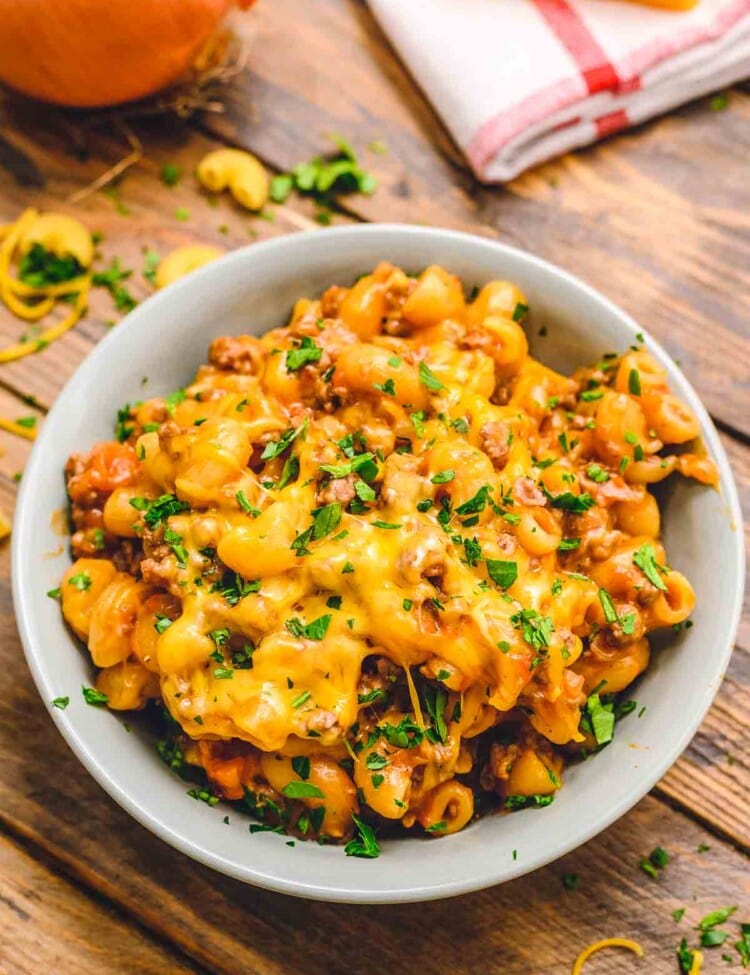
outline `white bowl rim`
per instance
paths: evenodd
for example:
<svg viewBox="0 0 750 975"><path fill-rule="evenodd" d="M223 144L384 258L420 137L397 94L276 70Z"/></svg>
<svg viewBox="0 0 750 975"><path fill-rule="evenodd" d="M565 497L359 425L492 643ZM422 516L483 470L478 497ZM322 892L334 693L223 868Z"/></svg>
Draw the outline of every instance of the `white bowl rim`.
<svg viewBox="0 0 750 975"><path fill-rule="evenodd" d="M726 453L711 418L691 384L660 344L649 335L648 349L680 383L680 393L699 419L704 440L719 469L721 494L733 524L737 526L735 552L737 584L732 595L731 611L724 617L725 646L716 657L714 679L706 683L701 703L678 737L664 746L661 758L620 803L591 817L583 827L565 839L552 855L531 857L522 863L499 867L493 875L421 885L417 884L372 892L359 888L320 885L313 879L303 882L263 872L207 850L161 820L157 812L140 803L125 791L106 767L92 756L69 711L51 708L51 716L69 747L102 788L133 818L170 845L194 859L233 878L284 894L334 902L370 904L415 902L454 896L482 889L522 876L558 859L588 841L625 814L653 788L688 745L714 700L731 655L742 611L745 569L742 517L737 488ZM28 559L31 522L34 516L34 483L44 474L45 446L53 435L52 423L44 423L27 462L17 502L12 539L12 592L18 627L29 668L45 705L55 693L46 676L43 651L37 649L37 634L27 590L33 581L33 568ZM345 248L352 237L408 236L444 243L486 245L500 257L509 256L556 276L611 312L634 338L644 330L632 317L598 291L561 267L516 247L470 233L433 227L379 223L329 228L319 231ZM128 323L153 316L180 291L198 290L210 280L218 265L242 268L250 257L279 251L279 256L302 235L293 234L243 246L149 297L127 316ZM110 351L116 349L123 326L122 322L91 350L58 396L48 416L56 415L72 402L79 379L105 367Z"/></svg>

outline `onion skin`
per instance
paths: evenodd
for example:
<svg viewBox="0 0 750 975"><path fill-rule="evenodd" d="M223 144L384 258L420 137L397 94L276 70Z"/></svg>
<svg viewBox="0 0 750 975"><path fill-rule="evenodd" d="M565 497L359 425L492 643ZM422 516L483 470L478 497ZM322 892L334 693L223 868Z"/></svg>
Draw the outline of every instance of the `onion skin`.
<svg viewBox="0 0 750 975"><path fill-rule="evenodd" d="M51 0L0 0L0 81L28 96L63 106L86 108L108 106L143 98L176 81L190 66L235 0ZM253 0L240 0L238 6L247 7Z"/></svg>

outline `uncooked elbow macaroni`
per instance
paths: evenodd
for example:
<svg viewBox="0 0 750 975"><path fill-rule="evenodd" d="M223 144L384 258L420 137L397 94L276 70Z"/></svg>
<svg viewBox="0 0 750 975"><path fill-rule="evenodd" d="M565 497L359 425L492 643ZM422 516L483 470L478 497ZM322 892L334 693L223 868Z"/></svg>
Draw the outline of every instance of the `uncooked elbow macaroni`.
<svg viewBox="0 0 750 975"><path fill-rule="evenodd" d="M258 337L217 338L193 382L181 391L128 406L118 414L118 439L71 458L66 473L72 509L74 562L61 584L63 614L99 669L96 686L115 710L163 705L169 720L159 749L173 767L204 777L205 795L239 801L268 824L301 837L351 841L348 851L373 856L372 827L418 827L434 837L460 830L481 810L547 805L561 785L565 762L609 742L625 690L649 664L649 631L687 621L696 599L687 578L670 566L661 541L659 508L648 487L677 469L709 484L717 479L711 459L687 446L699 434L695 418L668 390L664 371L642 346L564 377L530 357L523 325L528 309L523 295L511 282L489 282L469 301L458 279L438 266L413 277L384 262L349 288L332 287L318 300L299 300L287 326Z"/></svg>

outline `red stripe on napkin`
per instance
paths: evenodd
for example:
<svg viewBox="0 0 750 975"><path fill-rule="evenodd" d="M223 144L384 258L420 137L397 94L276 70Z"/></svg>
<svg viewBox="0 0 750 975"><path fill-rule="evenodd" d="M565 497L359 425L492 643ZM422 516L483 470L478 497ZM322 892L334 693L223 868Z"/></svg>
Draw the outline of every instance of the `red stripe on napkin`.
<svg viewBox="0 0 750 975"><path fill-rule="evenodd" d="M616 132L630 125L630 120L625 110L619 110L599 118L595 121L597 138L603 138Z"/></svg>
<svg viewBox="0 0 750 975"><path fill-rule="evenodd" d="M599 91L617 89L620 83L616 70L592 33L578 14L565 0L533 0L536 7L575 62L581 72L590 94L595 94Z"/></svg>

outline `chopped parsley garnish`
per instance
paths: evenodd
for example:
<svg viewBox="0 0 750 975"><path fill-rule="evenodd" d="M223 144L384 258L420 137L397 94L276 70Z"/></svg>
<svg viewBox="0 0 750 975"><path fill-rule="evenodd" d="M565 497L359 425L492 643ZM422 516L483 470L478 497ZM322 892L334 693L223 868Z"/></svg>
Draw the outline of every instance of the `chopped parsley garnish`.
<svg viewBox="0 0 750 975"><path fill-rule="evenodd" d="M261 579L245 580L237 573L230 571L224 573L221 579L213 583L210 591L219 593L231 607L237 605L241 599L251 594L258 593L261 587Z"/></svg>
<svg viewBox="0 0 750 975"><path fill-rule="evenodd" d="M365 763L366 768L370 770L377 771L388 766L389 762L388 758L375 752L371 752L367 757Z"/></svg>
<svg viewBox="0 0 750 975"><path fill-rule="evenodd" d="M380 848L376 837L372 827L359 818L355 813L352 817L357 832L355 838L348 842L345 847L345 854L348 856L353 856L365 858L377 858L380 852Z"/></svg>
<svg viewBox="0 0 750 975"><path fill-rule="evenodd" d="M448 483L454 480L455 476L455 471L448 469L436 473L431 479L432 484L441 484Z"/></svg>
<svg viewBox="0 0 750 975"><path fill-rule="evenodd" d="M660 575L664 570L656 561L654 545L646 543L637 550L633 555L632 561L644 574L649 581L659 590L666 591L667 587Z"/></svg>
<svg viewBox="0 0 750 975"><path fill-rule="evenodd" d="M527 314L529 310L529 306L521 302L517 302L514 308L512 315L513 321L517 323L521 322Z"/></svg>
<svg viewBox="0 0 750 975"><path fill-rule="evenodd" d="M325 636L332 619L332 614L325 614L305 626L298 618L294 617L286 621L286 627L291 634L298 638L305 638L311 640L318 641L322 640Z"/></svg>
<svg viewBox="0 0 750 975"><path fill-rule="evenodd" d="M91 687L82 686L82 693L86 703L93 706L102 706L107 704L109 699L107 694Z"/></svg>
<svg viewBox="0 0 750 975"><path fill-rule="evenodd" d="M518 576L518 567L516 561L487 559L486 563L488 574L492 580L501 588L506 589L510 587L516 580Z"/></svg>
<svg viewBox="0 0 750 975"><path fill-rule="evenodd" d="M68 580L68 584L80 591L86 591L92 586L92 580L88 573L83 571L72 576Z"/></svg>
<svg viewBox="0 0 750 975"><path fill-rule="evenodd" d="M609 479L609 475L599 464L590 464L586 470L586 473L589 478L597 483L606 483Z"/></svg>
<svg viewBox="0 0 750 975"><path fill-rule="evenodd" d="M219 801L219 796L213 794L206 789L190 788L186 794L197 801L201 801L212 807L216 806Z"/></svg>
<svg viewBox="0 0 750 975"><path fill-rule="evenodd" d="M396 530L402 528L402 524L389 523L379 520L374 520L372 523L373 526L381 529L390 530Z"/></svg>
<svg viewBox="0 0 750 975"><path fill-rule="evenodd" d="M325 798L325 793L317 786L309 782L303 781L291 781L283 787L281 791L287 798L294 799L319 798Z"/></svg>
<svg viewBox="0 0 750 975"><path fill-rule="evenodd" d="M552 507L574 513L583 513L593 506L595 502L593 497L585 491L577 495L569 491L553 495L543 487L543 490L547 497Z"/></svg>
<svg viewBox="0 0 750 975"><path fill-rule="evenodd" d="M68 281L82 274L84 270L75 257L69 256L60 257L52 252L47 250L40 243L34 243L28 253L22 258L19 269L19 280L31 287L43 287Z"/></svg>
<svg viewBox="0 0 750 975"><path fill-rule="evenodd" d="M160 177L163 183L169 187L175 187L179 182L182 175L182 168L176 164L172 163L167 163L162 166Z"/></svg>
<svg viewBox="0 0 750 975"><path fill-rule="evenodd" d="M396 394L395 383L392 377L381 383L372 383L375 389L391 396L395 396Z"/></svg>
<svg viewBox="0 0 750 975"><path fill-rule="evenodd" d="M304 366L311 363L318 362L321 358L323 351L312 339L307 336L303 336L300 343L299 347L287 351L286 358L286 369L288 373L297 371Z"/></svg>
<svg viewBox="0 0 750 975"><path fill-rule="evenodd" d="M425 431L424 423L426 419L425 411L421 410L410 414L410 419L416 434L419 438L423 438Z"/></svg>
<svg viewBox="0 0 750 975"><path fill-rule="evenodd" d="M592 402L603 398L604 393L603 390L595 389L587 390L581 393L580 399L584 402Z"/></svg>
<svg viewBox="0 0 750 975"><path fill-rule="evenodd" d="M297 455L290 455L285 461L279 481L276 487L281 491L285 486L298 478L300 469L300 463Z"/></svg>
<svg viewBox="0 0 750 975"><path fill-rule="evenodd" d="M682 939L679 946L676 951L681 972L687 975L693 970L694 962L694 951L689 949L686 937Z"/></svg>
<svg viewBox="0 0 750 975"><path fill-rule="evenodd" d="M67 696L61 696L53 699L51 703L53 707L62 710L66 709L70 702L70 698Z"/></svg>
<svg viewBox="0 0 750 975"><path fill-rule="evenodd" d="M169 517L190 510L189 503L180 500L173 494L165 494L154 500L141 497L130 498L130 504L137 510L143 512L143 520L149 528L154 529Z"/></svg>
<svg viewBox="0 0 750 975"><path fill-rule="evenodd" d="M311 765L309 757L300 755L292 757L291 764L294 771L303 781L307 780L309 778Z"/></svg>
<svg viewBox="0 0 750 975"><path fill-rule="evenodd" d="M295 537L290 547L297 552L298 556L303 556L309 554L308 543L313 540L318 540L325 537L336 529L341 520L344 505L340 502L334 502L311 511L313 522L309 527Z"/></svg>
<svg viewBox="0 0 750 975"><path fill-rule="evenodd" d="M93 286L104 287L110 292L117 311L129 311L137 305L137 301L123 285L122 282L130 277L133 272L129 269L123 269L120 264L119 258L114 258L106 270L92 273L92 280Z"/></svg>
<svg viewBox="0 0 750 975"><path fill-rule="evenodd" d="M425 362L420 362L418 372L421 383L428 389L432 391L438 391L445 388L443 384L438 379L430 369Z"/></svg>
<svg viewBox="0 0 750 975"><path fill-rule="evenodd" d="M482 512L487 504L491 503L489 496L492 489L490 485L483 485L474 496L458 506L455 510L456 514L460 516Z"/></svg>
<svg viewBox="0 0 750 975"><path fill-rule="evenodd" d="M291 704L294 709L298 709L309 700L311 696L311 692L309 690L305 690L299 694L292 700Z"/></svg>
<svg viewBox="0 0 750 975"><path fill-rule="evenodd" d="M154 629L160 634L162 633L172 625L173 621L167 616L156 612L155 617Z"/></svg>
<svg viewBox="0 0 750 975"><path fill-rule="evenodd" d="M410 748L419 746L424 738L424 731L407 715L400 720L399 725L393 725L388 723L376 726L378 733L385 737L390 745L397 748Z"/></svg>
<svg viewBox="0 0 750 975"><path fill-rule="evenodd" d="M597 692L588 696L585 707L591 730L598 746L602 746L610 742L613 738L615 721L614 706L611 701L603 702Z"/></svg>
<svg viewBox="0 0 750 975"><path fill-rule="evenodd" d="M750 968L750 923L742 923L740 926L741 936L739 941L735 942L735 948L740 957L743 968Z"/></svg>
<svg viewBox="0 0 750 975"><path fill-rule="evenodd" d="M463 543L467 565L475 567L482 558L482 548L476 537L471 538L463 537Z"/></svg>
<svg viewBox="0 0 750 975"><path fill-rule="evenodd" d="M629 371L628 378L628 388L631 395L638 396L642 395L642 390L639 371L634 368Z"/></svg>
<svg viewBox="0 0 750 975"><path fill-rule="evenodd" d="M715 910L704 916L700 921L697 928L701 931L711 930L718 925L727 921L737 910L737 906L733 906Z"/></svg>
<svg viewBox="0 0 750 975"><path fill-rule="evenodd" d="M445 832L447 828L447 823L444 819L434 823L429 826L425 827L425 831L429 833L434 833L436 834Z"/></svg>
<svg viewBox="0 0 750 975"><path fill-rule="evenodd" d="M161 257L159 253L152 249L147 249L144 254L142 271L141 271L143 278L153 286L156 287L156 278L158 267L161 261Z"/></svg>
<svg viewBox="0 0 750 975"><path fill-rule="evenodd" d="M641 870L654 879L658 879L659 873L669 862L669 855L664 848L658 846L649 854L648 858L643 858L639 864Z"/></svg>
<svg viewBox="0 0 750 975"><path fill-rule="evenodd" d="M444 743L447 738L447 727L444 714L448 699L448 695L444 688L440 687L439 688L427 687L425 691L425 701L427 712L432 720L433 728L428 731L428 738L436 737L440 742ZM434 730L434 736L429 733Z"/></svg>
<svg viewBox="0 0 750 975"><path fill-rule="evenodd" d="M581 537L573 537L569 538L563 538L558 547L558 551L570 551L579 548L581 541Z"/></svg>
<svg viewBox="0 0 750 975"><path fill-rule="evenodd" d="M360 704L370 704L376 701L388 699L385 691L381 689L374 689L364 694L358 694L357 702Z"/></svg>
<svg viewBox="0 0 750 975"><path fill-rule="evenodd" d="M331 136L337 148L334 153L324 156L319 155L307 162L300 163L289 173L278 174L271 180L270 197L275 203L283 203L294 188L300 194L312 197L320 208L316 216L319 223L326 224L330 221L330 208L336 204L339 195L357 192L370 196L377 187L376 178L362 168L353 149L346 140L339 136Z"/></svg>
<svg viewBox="0 0 750 975"><path fill-rule="evenodd" d="M234 671L232 669L224 667L214 668L213 674L216 679L221 680L232 679Z"/></svg>
<svg viewBox="0 0 750 975"><path fill-rule="evenodd" d="M245 512L252 515L252 517L258 517L261 513L260 509L253 506L248 500L243 490L236 491L235 497L239 505L242 509Z"/></svg>
<svg viewBox="0 0 750 975"><path fill-rule="evenodd" d="M374 454L370 452L354 455L347 463L338 465L326 464L320 465L320 470L328 474L335 479L342 478L356 472L361 472L361 476L370 481L377 473L377 466L374 462Z"/></svg>
<svg viewBox="0 0 750 975"><path fill-rule="evenodd" d="M546 795L538 794L528 796L524 795L511 795L507 796L504 802L504 808L514 811L531 807L544 807L550 805L554 800L554 794Z"/></svg>
<svg viewBox="0 0 750 975"><path fill-rule="evenodd" d="M550 616L543 616L533 609L524 609L510 616L510 621L515 629L520 629L525 642L538 651L544 651L549 645L550 638L554 630L554 625Z"/></svg>
<svg viewBox="0 0 750 975"><path fill-rule="evenodd" d="M326 606L333 609L338 610L341 608L342 602L342 597L339 595L331 595L326 601Z"/></svg>
<svg viewBox="0 0 750 975"><path fill-rule="evenodd" d="M598 596L607 623L616 623L619 618L611 597L607 590L599 587Z"/></svg>
<svg viewBox="0 0 750 975"><path fill-rule="evenodd" d="M274 458L281 455L291 444L296 439L307 430L308 422L306 418L305 421L298 427L292 427L283 433L278 441L269 442L264 449L261 455L261 460L266 460Z"/></svg>
<svg viewBox="0 0 750 975"><path fill-rule="evenodd" d="M367 484L361 480L357 480L354 485L355 495L363 502L373 502L376 498L376 492Z"/></svg>
<svg viewBox="0 0 750 975"><path fill-rule="evenodd" d="M347 574L352 573L356 570L354 566L350 561L346 561L342 569L341 574Z"/></svg>
<svg viewBox="0 0 750 975"><path fill-rule="evenodd" d="M571 891L577 889L579 882L579 875L574 873L565 873L562 877L562 882L564 889Z"/></svg>

